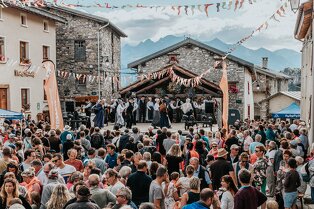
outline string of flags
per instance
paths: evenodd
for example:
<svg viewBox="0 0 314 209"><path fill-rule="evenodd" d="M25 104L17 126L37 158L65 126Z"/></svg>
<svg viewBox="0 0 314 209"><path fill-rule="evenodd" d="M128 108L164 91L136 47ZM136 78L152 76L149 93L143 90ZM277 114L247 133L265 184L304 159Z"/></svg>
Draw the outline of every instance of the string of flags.
<svg viewBox="0 0 314 209"><path fill-rule="evenodd" d="M147 5L136 3L138 4L128 4L120 6L104 2L102 3L96 2L89 4L78 4L66 3L65 0L0 0L0 7L7 7L11 4L21 6L23 7L28 6L38 7L55 6L61 6L71 8L91 8L114 9L143 9L147 8L150 9L154 9L157 11L165 11L167 8L173 10L178 16L183 14L188 15L193 15L197 12L206 14L206 16L209 16L209 9L212 8L216 10L216 12L221 12L221 10L232 10L236 11L242 8L245 2L244 0L225 0L221 2L213 3L198 4L188 5ZM247 0L248 4L252 4L257 0Z"/></svg>
<svg viewBox="0 0 314 209"><path fill-rule="evenodd" d="M198 76L189 79L183 78L177 75L173 72L172 68L146 74L147 75L141 75L140 79L142 79L142 80L146 78L150 79L154 79L163 77L164 75L168 75L170 76L172 81L178 84L183 85L187 87L194 87L201 84L201 81L202 77L216 69L219 65L223 63L226 58L240 46L245 42L251 38L252 38L254 34L259 33L264 29L264 30L268 29L269 24L270 23L268 22L273 20L277 22L281 22L279 18L284 17L285 17L286 11L288 7L288 2L284 2L275 12L260 25L254 30L253 29L252 33L246 36L237 42L230 48L228 50L223 57L221 61L215 61L214 65L208 69Z"/></svg>

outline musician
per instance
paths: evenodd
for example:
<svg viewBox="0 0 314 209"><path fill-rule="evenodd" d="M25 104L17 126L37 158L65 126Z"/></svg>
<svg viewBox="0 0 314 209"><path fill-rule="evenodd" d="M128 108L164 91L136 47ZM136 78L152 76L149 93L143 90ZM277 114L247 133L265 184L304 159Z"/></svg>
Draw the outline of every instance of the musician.
<svg viewBox="0 0 314 209"><path fill-rule="evenodd" d="M146 105L148 112L148 121L152 121L153 120L154 108L154 102L152 101L152 97L148 97L148 101Z"/></svg>
<svg viewBox="0 0 314 209"><path fill-rule="evenodd" d="M145 98L146 97L142 96L138 103L139 113L139 120L137 121L144 123L145 123L146 119L146 105Z"/></svg>

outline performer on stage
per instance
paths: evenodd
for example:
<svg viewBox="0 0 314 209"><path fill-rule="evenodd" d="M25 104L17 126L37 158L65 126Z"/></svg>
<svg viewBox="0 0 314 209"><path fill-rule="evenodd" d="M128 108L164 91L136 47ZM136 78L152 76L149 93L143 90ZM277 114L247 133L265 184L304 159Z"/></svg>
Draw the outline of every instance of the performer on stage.
<svg viewBox="0 0 314 209"><path fill-rule="evenodd" d="M120 99L118 99L118 105L116 111L116 126L117 124L120 128L124 126L124 123L123 112L125 108L123 104L123 101Z"/></svg>
<svg viewBox="0 0 314 209"><path fill-rule="evenodd" d="M161 128L165 127L170 128L169 121L167 113L167 101L165 100L163 100L159 108L160 114L160 126Z"/></svg>
<svg viewBox="0 0 314 209"><path fill-rule="evenodd" d="M126 128L131 129L132 127L133 122L134 124L135 117L134 119L134 114L133 114L135 110L134 111L135 106L134 108L135 104L134 101L131 97L131 99L129 99L129 101L126 106L126 119L127 125L126 123Z"/></svg>
<svg viewBox="0 0 314 209"><path fill-rule="evenodd" d="M93 108L95 111L96 117L95 115L94 121L95 127L103 128L104 126L104 108L105 100L103 99L99 101L98 102Z"/></svg>
<svg viewBox="0 0 314 209"><path fill-rule="evenodd" d="M174 110L175 112L177 107L174 106L175 102L176 101L172 99L169 104L168 107L168 114L170 122L173 123L173 118Z"/></svg>
<svg viewBox="0 0 314 209"><path fill-rule="evenodd" d="M137 121L137 117L138 103L137 98L135 98L132 100L133 104L133 108L134 106L133 111L133 123L135 126Z"/></svg>
<svg viewBox="0 0 314 209"><path fill-rule="evenodd" d="M160 116L159 105L160 101L159 98L157 98L155 99L154 112L152 124L154 127L155 129L158 126L160 126Z"/></svg>
<svg viewBox="0 0 314 209"><path fill-rule="evenodd" d="M148 121L152 121L153 120L154 108L154 104L152 100L152 97L148 97L148 101L146 105L147 106L148 114Z"/></svg>
<svg viewBox="0 0 314 209"><path fill-rule="evenodd" d="M87 128L90 128L91 127L91 123L90 119L91 115L92 102L87 99L85 101L86 104L83 108L86 115L88 117L87 124L86 123Z"/></svg>
<svg viewBox="0 0 314 209"><path fill-rule="evenodd" d="M182 117L182 113L181 106L183 103L180 99L181 98L176 98L175 107L176 105L176 121L177 123L181 122Z"/></svg>
<svg viewBox="0 0 314 209"><path fill-rule="evenodd" d="M188 98L187 98L185 103L181 105L181 110L182 108L183 114L184 114L189 116L193 114L193 109L192 105L190 101L192 101Z"/></svg>
<svg viewBox="0 0 314 209"><path fill-rule="evenodd" d="M145 123L146 119L146 105L145 98L146 97L142 96L138 103L139 113L139 120L137 121L144 123Z"/></svg>

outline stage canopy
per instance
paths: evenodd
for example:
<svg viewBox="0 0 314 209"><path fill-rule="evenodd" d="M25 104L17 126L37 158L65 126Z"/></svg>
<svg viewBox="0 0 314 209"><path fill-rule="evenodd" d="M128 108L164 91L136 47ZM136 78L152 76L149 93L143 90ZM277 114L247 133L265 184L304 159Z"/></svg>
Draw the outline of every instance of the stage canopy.
<svg viewBox="0 0 314 209"><path fill-rule="evenodd" d="M299 119L300 117L300 109L299 105L298 105L294 102L292 103L287 107L277 112L273 113L272 114L272 118L284 118Z"/></svg>
<svg viewBox="0 0 314 209"><path fill-rule="evenodd" d="M0 109L0 118L4 118L10 120L16 120L21 119L23 118L23 114L18 112L11 111L2 109Z"/></svg>

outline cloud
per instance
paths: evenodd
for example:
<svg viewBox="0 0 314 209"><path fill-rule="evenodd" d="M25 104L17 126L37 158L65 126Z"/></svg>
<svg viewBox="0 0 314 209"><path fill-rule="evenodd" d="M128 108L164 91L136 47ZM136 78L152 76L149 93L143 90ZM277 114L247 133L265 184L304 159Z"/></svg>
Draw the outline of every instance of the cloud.
<svg viewBox="0 0 314 209"><path fill-rule="evenodd" d="M177 15L178 10L174 11L169 7L162 11L162 8L157 9L149 9L107 10L101 10L94 13L96 15L102 16L107 18L123 30L129 36L123 42L133 45L150 38L155 42L164 36L171 35L181 36L186 35L202 40L210 40L216 37L228 43L235 43L249 34L266 20L282 5L284 1L264 0L259 0L250 5L245 1L244 7L237 11L229 10L222 10L218 13L215 6L209 7L209 17L207 17L204 11L200 12L196 7L192 17L190 9L188 12L188 17L185 13L184 8L181 8L181 16ZM263 47L271 49L285 48L289 48L297 50L301 48L301 44L293 38L293 34L296 17L290 10L290 5L287 6L285 17L275 16L281 21L268 20L269 26L268 30L263 30L246 43L245 45L252 48L258 48Z"/></svg>

